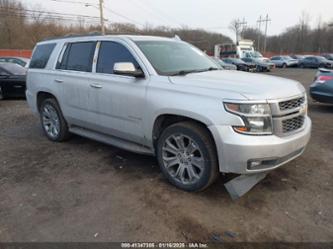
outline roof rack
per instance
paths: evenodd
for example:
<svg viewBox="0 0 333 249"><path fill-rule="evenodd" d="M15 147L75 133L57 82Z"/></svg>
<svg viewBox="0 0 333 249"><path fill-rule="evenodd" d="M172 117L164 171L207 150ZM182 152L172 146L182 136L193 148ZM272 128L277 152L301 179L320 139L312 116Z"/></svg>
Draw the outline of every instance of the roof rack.
<svg viewBox="0 0 333 249"><path fill-rule="evenodd" d="M87 34L67 34L63 36L54 37L50 37L43 39L43 41L56 40L56 39L69 38L83 37L96 36L102 36L102 33L100 32L91 32Z"/></svg>

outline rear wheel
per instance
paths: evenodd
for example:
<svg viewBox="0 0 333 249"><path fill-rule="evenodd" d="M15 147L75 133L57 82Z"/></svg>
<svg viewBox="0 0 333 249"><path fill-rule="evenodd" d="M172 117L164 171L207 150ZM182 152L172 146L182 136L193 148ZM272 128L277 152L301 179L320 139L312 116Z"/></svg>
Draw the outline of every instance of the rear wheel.
<svg viewBox="0 0 333 249"><path fill-rule="evenodd" d="M158 141L157 150L157 156L162 172L172 184L186 191L199 191L205 189L214 182L218 175L218 164L215 146L210 135L206 129L199 125L191 122L182 122L170 126L164 130Z"/></svg>
<svg viewBox="0 0 333 249"><path fill-rule="evenodd" d="M69 133L67 124L63 116L59 106L56 100L52 98L48 98L50 99L45 99L42 103L40 109L40 117L42 125L44 132L48 138L52 141L60 142L65 140L69 138L70 133Z"/></svg>

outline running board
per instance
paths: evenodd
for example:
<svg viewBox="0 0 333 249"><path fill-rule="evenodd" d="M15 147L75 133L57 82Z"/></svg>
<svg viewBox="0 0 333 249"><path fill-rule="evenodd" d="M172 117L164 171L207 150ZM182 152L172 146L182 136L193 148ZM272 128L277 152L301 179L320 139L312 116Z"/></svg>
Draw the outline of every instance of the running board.
<svg viewBox="0 0 333 249"><path fill-rule="evenodd" d="M96 132L90 130L75 126L69 128L70 132L78 135L84 137L104 143L113 146L126 150L137 153L147 155L153 155L153 151L146 147L142 145L130 142L116 137Z"/></svg>

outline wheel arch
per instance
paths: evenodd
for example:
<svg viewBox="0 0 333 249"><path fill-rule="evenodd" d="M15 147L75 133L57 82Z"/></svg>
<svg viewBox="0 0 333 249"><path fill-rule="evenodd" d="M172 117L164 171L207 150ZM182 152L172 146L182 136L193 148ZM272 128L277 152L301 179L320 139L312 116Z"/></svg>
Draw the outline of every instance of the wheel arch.
<svg viewBox="0 0 333 249"><path fill-rule="evenodd" d="M52 98L56 100L58 104L59 104L58 100L55 95L49 92L45 91L39 91L38 93L37 91L36 97L37 95L36 99L36 103L37 109L39 112L42 103L45 99L50 98Z"/></svg>
<svg viewBox="0 0 333 249"><path fill-rule="evenodd" d="M187 115L171 113L165 113L157 116L154 120L154 122L152 132L152 140L154 151L156 150L156 147L158 139L162 133L164 129L165 129L171 125L181 122L192 122L197 124L201 126L205 129L206 129L211 138L216 150L216 145L215 140L213 135L208 127L210 124L211 126L211 121L206 118L202 118L202 116L199 116L195 117Z"/></svg>

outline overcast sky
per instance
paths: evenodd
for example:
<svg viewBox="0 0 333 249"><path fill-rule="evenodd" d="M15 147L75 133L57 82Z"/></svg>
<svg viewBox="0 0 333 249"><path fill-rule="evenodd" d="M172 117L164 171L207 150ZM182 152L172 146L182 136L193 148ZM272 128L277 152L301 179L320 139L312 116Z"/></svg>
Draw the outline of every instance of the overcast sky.
<svg viewBox="0 0 333 249"><path fill-rule="evenodd" d="M272 20L268 27L268 31L269 35L281 33L287 27L296 24L304 11L309 14L312 26L318 23L319 16L323 22L333 21L333 0L227 0L122 0L104 0L105 8L105 17L110 22L130 22L138 24L140 26L148 23L154 25L164 25L174 27L180 27L184 25L195 28L202 28L213 31L222 33L233 37L233 34L228 27L232 19L238 18L247 20L248 26L255 27L260 15L265 16L267 13ZM78 14L95 16L99 15L98 9L93 7L85 7L83 3L87 3L98 4L99 0L20 0L29 8L34 10L37 6L43 10L72 14ZM110 12L109 10L113 10L117 13L127 17L127 19ZM78 4L67 2L79 2Z"/></svg>

